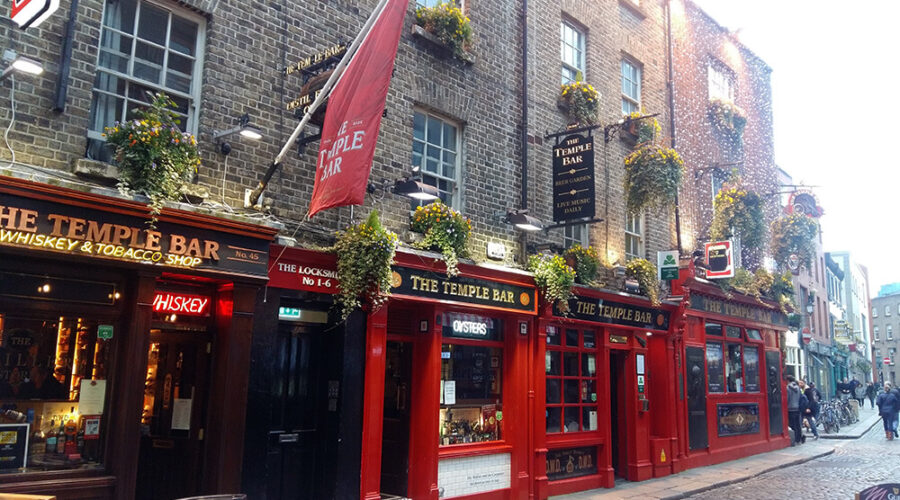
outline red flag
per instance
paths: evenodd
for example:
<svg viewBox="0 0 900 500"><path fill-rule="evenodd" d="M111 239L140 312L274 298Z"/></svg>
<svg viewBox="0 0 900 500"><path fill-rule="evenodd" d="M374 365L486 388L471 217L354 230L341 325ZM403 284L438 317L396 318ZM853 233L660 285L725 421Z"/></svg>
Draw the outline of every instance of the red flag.
<svg viewBox="0 0 900 500"><path fill-rule="evenodd" d="M379 18L355 54L329 97L317 164L315 183L308 215L312 216L322 210L338 206L363 204L381 120L408 1L404 0L389 0Z"/></svg>

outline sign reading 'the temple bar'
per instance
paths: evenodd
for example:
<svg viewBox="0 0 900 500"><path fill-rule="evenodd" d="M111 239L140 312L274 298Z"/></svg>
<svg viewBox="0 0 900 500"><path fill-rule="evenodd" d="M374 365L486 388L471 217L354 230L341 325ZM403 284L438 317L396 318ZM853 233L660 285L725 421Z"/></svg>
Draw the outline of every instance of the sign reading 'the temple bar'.
<svg viewBox="0 0 900 500"><path fill-rule="evenodd" d="M553 148L553 217L555 221L566 221L583 218L594 217L595 213L594 154L593 137L575 134L566 137L562 142Z"/></svg>
<svg viewBox="0 0 900 500"><path fill-rule="evenodd" d="M449 278L442 274L405 267L392 266L392 295L435 299L444 302L458 303L491 308L536 314L536 289L528 287L461 276Z"/></svg>
<svg viewBox="0 0 900 500"><path fill-rule="evenodd" d="M663 310L596 298L577 296L569 300L569 317L576 319L655 330L668 330L669 324L669 313ZM554 305L554 315L561 316L562 315Z"/></svg>

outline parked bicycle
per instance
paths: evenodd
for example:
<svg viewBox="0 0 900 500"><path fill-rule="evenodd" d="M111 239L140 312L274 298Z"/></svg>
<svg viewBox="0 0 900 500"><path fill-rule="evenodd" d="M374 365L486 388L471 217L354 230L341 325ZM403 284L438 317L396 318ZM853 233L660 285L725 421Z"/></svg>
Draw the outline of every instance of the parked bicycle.
<svg viewBox="0 0 900 500"><path fill-rule="evenodd" d="M840 412L839 410L840 402L836 400L820 402L820 413L817 421L817 425L821 425L825 433L839 432L841 425L841 420L839 416Z"/></svg>

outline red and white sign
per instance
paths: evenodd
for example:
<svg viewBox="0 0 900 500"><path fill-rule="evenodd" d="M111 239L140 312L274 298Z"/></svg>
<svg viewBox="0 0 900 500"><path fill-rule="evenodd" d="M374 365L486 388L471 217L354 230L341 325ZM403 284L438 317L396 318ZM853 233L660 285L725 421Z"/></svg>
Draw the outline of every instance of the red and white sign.
<svg viewBox="0 0 900 500"><path fill-rule="evenodd" d="M809 344L810 343L812 339L812 335L809 327L804 327L802 330L802 339L805 344Z"/></svg>
<svg viewBox="0 0 900 500"><path fill-rule="evenodd" d="M12 0L11 16L11 20L17 24L21 29L38 26L59 8L59 0Z"/></svg>
<svg viewBox="0 0 900 500"><path fill-rule="evenodd" d="M308 212L309 218L325 209L340 206L363 204L378 134L408 3L408 0L389 0L369 33L353 57L330 95L322 132L313 194Z"/></svg>
<svg viewBox="0 0 900 500"><path fill-rule="evenodd" d="M884 357L883 360L883 364L886 365L890 365L891 363L891 358L889 357Z"/></svg>
<svg viewBox="0 0 900 500"><path fill-rule="evenodd" d="M707 269L706 276L709 279L718 279L734 277L735 272L733 258L733 242L729 240L727 241L705 243L705 252Z"/></svg>
<svg viewBox="0 0 900 500"><path fill-rule="evenodd" d="M301 249L272 245L270 252L269 287L282 288L332 294L339 292L336 257L332 254L328 254Z"/></svg>
<svg viewBox="0 0 900 500"><path fill-rule="evenodd" d="M200 316L209 314L210 297L164 292L157 292L152 305L155 312L171 314L171 313L178 314Z"/></svg>

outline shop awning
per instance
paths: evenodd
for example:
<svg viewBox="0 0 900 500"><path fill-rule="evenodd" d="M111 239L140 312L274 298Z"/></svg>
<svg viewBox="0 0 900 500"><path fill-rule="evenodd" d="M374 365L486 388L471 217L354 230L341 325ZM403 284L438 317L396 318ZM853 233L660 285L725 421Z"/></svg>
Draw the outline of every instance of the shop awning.
<svg viewBox="0 0 900 500"><path fill-rule="evenodd" d="M817 355L810 354L810 356L815 362L818 366L824 366L824 364L821 360L821 359L816 356Z"/></svg>

